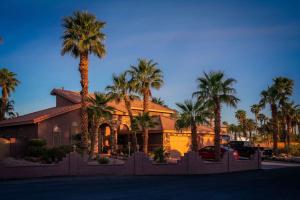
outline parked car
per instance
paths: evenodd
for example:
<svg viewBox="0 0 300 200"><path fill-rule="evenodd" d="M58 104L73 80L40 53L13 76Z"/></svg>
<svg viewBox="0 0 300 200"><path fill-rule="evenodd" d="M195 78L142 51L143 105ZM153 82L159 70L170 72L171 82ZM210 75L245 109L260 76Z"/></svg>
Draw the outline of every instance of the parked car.
<svg viewBox="0 0 300 200"><path fill-rule="evenodd" d="M215 146L205 146L207 147L202 147L204 148L199 149L199 155L200 155L202 159L207 160L214 160L215 158ZM239 159L239 155L238 152L230 148L225 146L221 146L221 157L223 157L224 153L228 151L233 151L233 156L234 154L235 159Z"/></svg>
<svg viewBox="0 0 300 200"><path fill-rule="evenodd" d="M226 145L229 147L237 151L239 156L242 157L246 158L250 158L255 152L256 151L253 146L252 148L250 142L244 141L231 141Z"/></svg>
<svg viewBox="0 0 300 200"><path fill-rule="evenodd" d="M269 158L273 156L273 150L271 149L264 149L262 152L262 158Z"/></svg>

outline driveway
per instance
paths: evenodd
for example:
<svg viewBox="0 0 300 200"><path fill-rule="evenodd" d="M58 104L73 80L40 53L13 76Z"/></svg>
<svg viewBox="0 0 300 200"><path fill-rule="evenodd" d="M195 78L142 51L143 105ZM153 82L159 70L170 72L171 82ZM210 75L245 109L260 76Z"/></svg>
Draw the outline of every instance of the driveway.
<svg viewBox="0 0 300 200"><path fill-rule="evenodd" d="M267 170L260 170L227 174L205 175L175 176L152 176L94 177L76 177L54 178L25 180L9 181L4 181L0 182L0 200L26 199L53 200L65 199L63 200L76 199L97 199L101 200L108 199L120 199L124 200L131 199L162 199L166 200L177 199L202 199L206 200L213 199L273 199L299 199L299 193L300 167L283 168Z"/></svg>

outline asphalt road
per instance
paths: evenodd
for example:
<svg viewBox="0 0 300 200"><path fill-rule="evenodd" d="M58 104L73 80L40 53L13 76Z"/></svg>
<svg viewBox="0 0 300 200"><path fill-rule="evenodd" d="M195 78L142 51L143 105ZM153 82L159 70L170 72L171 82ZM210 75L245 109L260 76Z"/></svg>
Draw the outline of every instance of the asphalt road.
<svg viewBox="0 0 300 200"><path fill-rule="evenodd" d="M234 199L238 200L253 199L300 199L299 191L300 175L300 167L289 166L282 168L271 168L260 170L227 174L207 175L175 176L140 176L130 177L126 176L122 177L70 177L24 180L4 181L0 182L0 200L26 199L53 200L65 199L63 200L76 199L97 199L101 200L108 199L120 199L124 200L129 199L162 199L166 200L177 199Z"/></svg>

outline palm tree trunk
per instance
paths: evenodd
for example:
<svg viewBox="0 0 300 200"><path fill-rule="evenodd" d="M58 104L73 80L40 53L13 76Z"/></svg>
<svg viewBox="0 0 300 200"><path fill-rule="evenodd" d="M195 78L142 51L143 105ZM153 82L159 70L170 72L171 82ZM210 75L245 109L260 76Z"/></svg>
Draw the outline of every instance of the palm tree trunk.
<svg viewBox="0 0 300 200"><path fill-rule="evenodd" d="M92 158L94 157L94 154L96 150L99 152L98 145L97 145L97 149L96 146L97 143L98 144L98 133L100 123L99 122L95 122L91 131L91 145L89 157Z"/></svg>
<svg viewBox="0 0 300 200"><path fill-rule="evenodd" d="M137 143L136 132L132 130L134 130L133 123L133 115L131 107L131 104L127 97L124 98L124 99L127 111L128 111L128 113L130 121L132 135L131 139L132 139L133 150L134 152L136 151Z"/></svg>
<svg viewBox="0 0 300 200"><path fill-rule="evenodd" d="M272 104L271 107L272 117L273 133L273 149L276 155L278 154L278 127L277 110L277 106L274 104Z"/></svg>
<svg viewBox="0 0 300 200"><path fill-rule="evenodd" d="M5 119L5 115L7 102L8 100L7 101L8 97L8 94L7 89L5 84L3 84L2 87L2 99L1 112L0 121Z"/></svg>
<svg viewBox="0 0 300 200"><path fill-rule="evenodd" d="M149 136L148 135L149 133L149 129L147 128L142 128L144 129L143 132L144 132L143 139L143 152L147 154L148 152L148 140ZM143 105L143 110L144 108L143 112L146 113L148 112L149 106L149 99L150 95L149 94L149 90L145 90L144 92Z"/></svg>
<svg viewBox="0 0 300 200"><path fill-rule="evenodd" d="M197 127L195 123L196 122L192 122L191 129L191 137L192 147L192 151L196 152L198 151L197 138Z"/></svg>
<svg viewBox="0 0 300 200"><path fill-rule="evenodd" d="M221 107L219 99L215 99L215 119L214 128L215 136L214 140L215 152L215 157L216 161L220 161L220 157L221 152L220 145L220 136L221 118Z"/></svg>
<svg viewBox="0 0 300 200"><path fill-rule="evenodd" d="M292 126L290 117L287 117L287 121L286 119L287 123L287 149L289 153L291 138Z"/></svg>
<svg viewBox="0 0 300 200"><path fill-rule="evenodd" d="M82 147L84 151L87 151L88 141L88 118L87 109L88 89L88 64L89 66L88 58L88 54L81 54L80 57L79 72L80 70L81 81L80 81L82 89L81 92L81 121L82 141Z"/></svg>

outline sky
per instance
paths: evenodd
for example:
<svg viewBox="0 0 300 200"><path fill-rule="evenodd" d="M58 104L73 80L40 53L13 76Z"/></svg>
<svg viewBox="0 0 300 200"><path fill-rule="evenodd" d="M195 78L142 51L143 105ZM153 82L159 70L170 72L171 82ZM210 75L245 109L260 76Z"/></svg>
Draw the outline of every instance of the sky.
<svg viewBox="0 0 300 200"><path fill-rule="evenodd" d="M105 43L107 55L102 59L91 56L89 70L89 91L104 91L105 87L111 83L112 74L121 72L136 64L138 58L152 59L158 63L164 74L165 85L158 91L153 91L153 96L160 97L171 107L176 108L175 103L190 99L193 92L197 90L197 84L196 79L205 72L222 70L228 78L234 78L238 81L234 86L240 99L238 108L246 110L251 118L250 106L258 102L260 98L260 92L272 83L272 79L277 76L285 76L295 81L293 100L300 105L300 1L229 1L200 1L187 0L158 1L154 0L120 1L116 0L106 1L81 1L73 0L60 1L56 0L42 1L27 0L21 1L9 0L0 3L0 35L4 38L4 43L0 45L0 68L5 67L16 73L21 83L11 97L15 102L15 109L20 115L55 106L55 98L49 94L53 88L59 88L63 87L68 90L80 90L78 66L79 60L74 58L69 55L61 56L62 34L62 17L71 15L75 11L80 11L84 10L94 14L100 20L107 22L103 31L106 36ZM222 121L235 122L234 113L236 109L223 106L222 111Z"/></svg>

